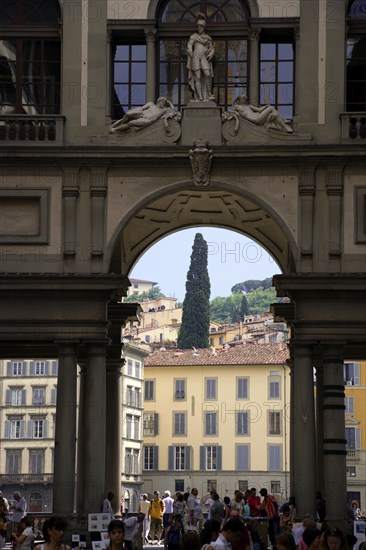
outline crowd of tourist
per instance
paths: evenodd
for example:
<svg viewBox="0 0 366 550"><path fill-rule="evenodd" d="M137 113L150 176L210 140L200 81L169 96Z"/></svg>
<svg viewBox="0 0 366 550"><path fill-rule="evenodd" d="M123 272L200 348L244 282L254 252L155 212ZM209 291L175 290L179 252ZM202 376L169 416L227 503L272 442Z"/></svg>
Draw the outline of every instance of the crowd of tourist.
<svg viewBox="0 0 366 550"><path fill-rule="evenodd" d="M109 541L108 550L141 550L146 545L164 546L166 550L346 550L352 550L356 541L350 524L347 532L326 523L326 502L319 491L317 495L317 513L314 519L309 513L304 516L302 522L295 524L296 516L295 498L291 497L280 507L274 495L269 494L265 488L260 489L259 495L254 487L246 492L236 491L232 498L228 496L221 498L216 491L211 491L208 498L200 500L197 489L193 488L190 492L185 493L177 492L173 497L167 489L162 497L157 489L150 500L146 493L142 495L137 515L131 515L123 518L114 517L112 505L113 493L109 491L102 505L102 512L111 514L112 519L108 527ZM31 523L26 514L26 501L17 491L13 495L13 499L10 504L2 495L0 490L0 535L5 539L9 526L14 550L47 550L70 550L70 547L61 542L67 525L64 519L56 517L49 518L42 526L42 544L34 546L35 536ZM365 517L358 504L354 500L347 508L347 516L351 522ZM366 550L364 542L357 550Z"/></svg>
<svg viewBox="0 0 366 550"><path fill-rule="evenodd" d="M304 517L302 523L295 524L296 513L295 500L292 496L282 506L278 505L276 498L263 487L258 493L255 487L245 492L236 491L232 498L227 496L220 498L216 491L211 491L209 497L203 501L199 498L198 491L195 487L188 493L177 492L173 497L168 490L161 496L159 491L155 490L151 501L145 493L139 505L139 513L141 517L141 529L140 544L137 538L126 546L129 550L140 550L143 544L162 546L168 550L195 550L214 550L218 549L247 550L267 550L268 548L280 550L352 550L355 542L352 538L352 528L351 524L347 537L339 530L329 526L326 522L326 503L320 492L317 493L317 513L315 519L309 514ZM353 513L353 521L363 516L356 501L348 507Z"/></svg>

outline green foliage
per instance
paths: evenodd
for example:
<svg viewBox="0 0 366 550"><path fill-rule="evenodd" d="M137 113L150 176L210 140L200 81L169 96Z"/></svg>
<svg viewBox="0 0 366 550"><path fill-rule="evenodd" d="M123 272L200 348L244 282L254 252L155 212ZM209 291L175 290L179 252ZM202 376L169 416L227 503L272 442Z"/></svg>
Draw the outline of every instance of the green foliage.
<svg viewBox="0 0 366 550"><path fill-rule="evenodd" d="M162 292L159 286L154 286L154 287L140 294L134 294L124 298L123 301L126 302L143 302L153 300L160 298L165 297L165 296Z"/></svg>
<svg viewBox="0 0 366 550"><path fill-rule="evenodd" d="M250 292L246 297L248 302L249 310L250 314L255 314L259 313L268 312L271 304L277 301L275 289L272 287L268 289L264 289L260 287Z"/></svg>
<svg viewBox="0 0 366 550"><path fill-rule="evenodd" d="M253 291L260 287L267 289L271 288L272 284L272 277L261 280L248 280L237 284L232 287L231 290L232 293L240 292L241 293L248 293Z"/></svg>
<svg viewBox="0 0 366 550"><path fill-rule="evenodd" d="M271 278L267 278L262 281L256 280L251 280L236 284L231 289L233 293L227 297L217 297L212 300L210 304L211 310L211 320L220 323L234 323L244 319L244 316L268 312L271 304L277 301L275 289L271 285Z"/></svg>
<svg viewBox="0 0 366 550"><path fill-rule="evenodd" d="M183 303L182 322L177 344L178 348L187 349L194 347L199 348L207 348L209 344L210 304L209 300L211 287L208 271L208 246L201 233L196 233L192 250L190 266L187 274L186 289L186 293Z"/></svg>
<svg viewBox="0 0 366 550"><path fill-rule="evenodd" d="M217 297L212 300L210 304L211 314L211 320L216 322L223 323L231 323L240 322L241 318L241 310L242 296L239 294L232 294L227 297Z"/></svg>

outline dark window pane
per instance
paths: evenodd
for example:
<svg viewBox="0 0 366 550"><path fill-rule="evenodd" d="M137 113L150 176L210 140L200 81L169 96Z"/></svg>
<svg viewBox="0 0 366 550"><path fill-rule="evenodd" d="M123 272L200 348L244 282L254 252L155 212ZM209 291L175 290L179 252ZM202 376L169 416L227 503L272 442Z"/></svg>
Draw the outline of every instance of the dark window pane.
<svg viewBox="0 0 366 550"><path fill-rule="evenodd" d="M355 0L350 6L349 13L349 17L354 18L366 18L366 0Z"/></svg>
<svg viewBox="0 0 366 550"><path fill-rule="evenodd" d="M181 68L180 64L176 63L170 63L166 64L161 64L160 69L160 78L162 82L167 82L165 81L173 82L177 80L179 80L180 68Z"/></svg>
<svg viewBox="0 0 366 550"><path fill-rule="evenodd" d="M293 79L293 62L279 62L278 65L278 81L292 81Z"/></svg>
<svg viewBox="0 0 366 550"><path fill-rule="evenodd" d="M146 85L139 85L133 84L131 90L131 104L134 105L141 105L145 104L146 100Z"/></svg>
<svg viewBox="0 0 366 550"><path fill-rule="evenodd" d="M118 100L121 104L128 104L129 100L129 98L128 94L129 88L127 84L116 84L114 88L115 88L115 92L117 96Z"/></svg>
<svg viewBox="0 0 366 550"><path fill-rule="evenodd" d="M239 40L235 41L229 41L228 44L228 59L229 61L236 60L246 60L247 58L247 41L245 40Z"/></svg>
<svg viewBox="0 0 366 550"><path fill-rule="evenodd" d="M274 60L276 57L276 48L275 44L261 44L260 53L261 60Z"/></svg>
<svg viewBox="0 0 366 550"><path fill-rule="evenodd" d="M293 45L291 44L279 44L278 47L278 58L281 60L292 60L293 58Z"/></svg>
<svg viewBox="0 0 366 550"><path fill-rule="evenodd" d="M131 76L132 81L135 82L146 82L146 63L137 63L132 65Z"/></svg>
<svg viewBox="0 0 366 550"><path fill-rule="evenodd" d="M276 103L276 86L273 84L262 84L260 88L260 102L262 105L267 104L275 105Z"/></svg>
<svg viewBox="0 0 366 550"><path fill-rule="evenodd" d="M261 72L260 77L262 82L275 82L276 78L276 66L275 62L267 61L265 62L261 62L260 66L260 70Z"/></svg>
<svg viewBox="0 0 366 550"><path fill-rule="evenodd" d="M132 45L131 50L131 59L134 61L146 61L146 46L144 45Z"/></svg>
<svg viewBox="0 0 366 550"><path fill-rule="evenodd" d="M114 77L116 83L119 82L128 82L129 78L129 67L128 63L116 63L114 67L115 76Z"/></svg>
<svg viewBox="0 0 366 550"><path fill-rule="evenodd" d="M195 24L196 16L199 11L203 11L206 16L207 22L238 22L246 20L246 15L242 3L238 0L228 0L224 3L220 2L212 2L206 1L200 2L193 0L184 2L180 0L168 0L160 16L160 22L167 23L185 22Z"/></svg>
<svg viewBox="0 0 366 550"><path fill-rule="evenodd" d="M115 61L125 61L129 60L129 46L127 45L117 45L116 48L115 57Z"/></svg>
<svg viewBox="0 0 366 550"><path fill-rule="evenodd" d="M278 104L292 104L293 102L293 85L289 83L285 83L287 84L279 84L278 87Z"/></svg>
<svg viewBox="0 0 366 550"><path fill-rule="evenodd" d="M349 37L347 45L347 111L362 111L366 110L366 37Z"/></svg>
<svg viewBox="0 0 366 550"><path fill-rule="evenodd" d="M286 119L292 119L293 117L293 107L292 105L290 106L280 106L279 105L278 110L282 116Z"/></svg>

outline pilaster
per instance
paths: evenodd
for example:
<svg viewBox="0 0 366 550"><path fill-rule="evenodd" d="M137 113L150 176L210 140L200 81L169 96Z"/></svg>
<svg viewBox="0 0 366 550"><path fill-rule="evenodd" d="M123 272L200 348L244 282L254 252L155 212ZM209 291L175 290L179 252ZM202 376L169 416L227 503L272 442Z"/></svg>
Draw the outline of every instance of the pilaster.
<svg viewBox="0 0 366 550"><path fill-rule="evenodd" d="M313 252L313 236L314 214L314 199L316 186L315 185L315 173L316 167L314 165L310 166L302 167L300 171L299 189L300 201L300 212L301 234L301 252L302 256L312 256Z"/></svg>
<svg viewBox="0 0 366 550"><path fill-rule="evenodd" d="M329 244L328 249L329 257L336 257L341 255L342 214L343 182L343 165L328 167L327 174L326 187L329 205Z"/></svg>
<svg viewBox="0 0 366 550"><path fill-rule="evenodd" d="M64 236L63 251L65 259L72 259L76 254L77 248L76 237L77 215L77 202L80 192L78 178L78 168L64 166L63 189L63 226Z"/></svg>

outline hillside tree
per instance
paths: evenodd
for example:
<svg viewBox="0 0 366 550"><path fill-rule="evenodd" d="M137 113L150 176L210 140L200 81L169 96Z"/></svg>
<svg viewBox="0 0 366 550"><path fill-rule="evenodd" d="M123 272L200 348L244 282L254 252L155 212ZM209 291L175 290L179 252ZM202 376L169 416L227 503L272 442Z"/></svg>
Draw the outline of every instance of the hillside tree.
<svg viewBox="0 0 366 550"><path fill-rule="evenodd" d="M211 288L208 270L208 248L207 243L201 234L197 233L195 236L186 283L186 293L183 303L182 322L178 339L177 346L182 349L197 348L205 348L209 347L210 307L210 296Z"/></svg>

